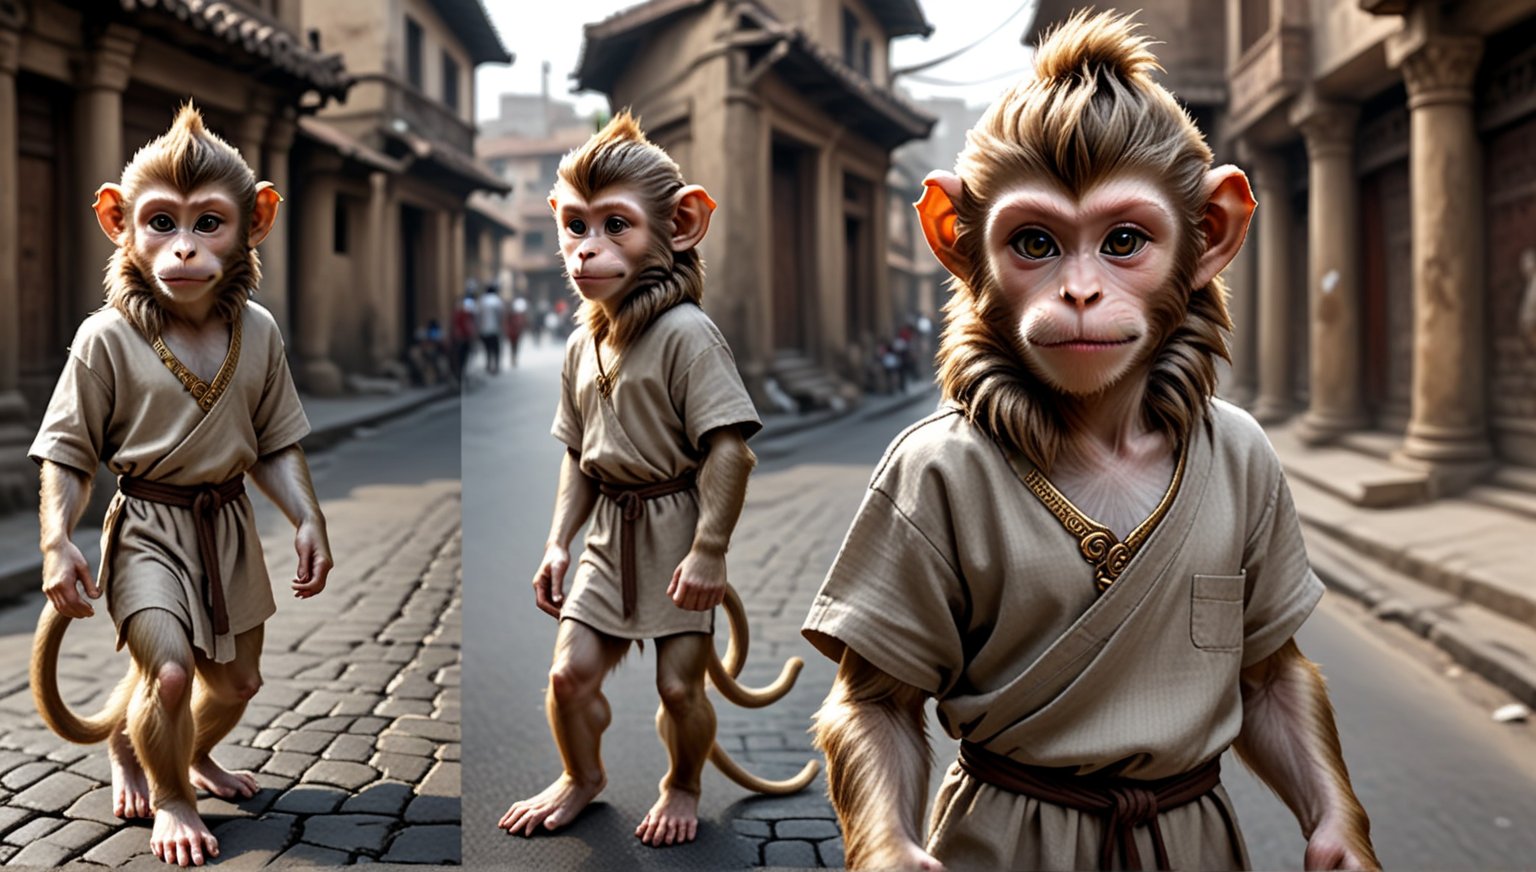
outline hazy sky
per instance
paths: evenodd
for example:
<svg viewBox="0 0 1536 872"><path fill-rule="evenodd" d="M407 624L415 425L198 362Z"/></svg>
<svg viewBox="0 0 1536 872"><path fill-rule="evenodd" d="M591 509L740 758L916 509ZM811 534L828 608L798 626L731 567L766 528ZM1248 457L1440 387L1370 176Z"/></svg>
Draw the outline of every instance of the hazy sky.
<svg viewBox="0 0 1536 872"><path fill-rule="evenodd" d="M958 84L937 85L908 76L897 79L914 95L962 97L973 103L986 103L1026 67L1029 56L1019 40L1035 6L1033 0L985 0L978 2L919 0L935 32L928 39L905 37L892 42L894 67L912 66L963 47L999 30L960 57L925 71L921 76ZM539 93L542 62L551 62L551 93L560 98L575 99L583 111L606 107L606 98L595 94L571 96L569 74L574 70L580 50L584 23L600 20L635 4L637 0L484 0L504 43L516 58L514 65L482 65L477 70L477 118L495 117L500 92Z"/></svg>

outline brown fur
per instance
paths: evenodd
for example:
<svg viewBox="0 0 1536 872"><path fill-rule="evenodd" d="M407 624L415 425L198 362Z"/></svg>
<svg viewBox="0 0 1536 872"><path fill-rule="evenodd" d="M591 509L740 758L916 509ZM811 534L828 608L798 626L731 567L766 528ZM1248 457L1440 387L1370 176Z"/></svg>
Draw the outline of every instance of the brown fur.
<svg viewBox="0 0 1536 872"><path fill-rule="evenodd" d="M675 194L685 186L678 164L646 137L635 118L624 110L585 144L562 158L557 178L589 202L601 190L620 183L638 190L648 205L647 221L652 235L652 247L633 288L621 303L616 318L611 321L601 306L583 300L576 315L587 326L594 342L607 341L619 350L626 348L661 314L682 302L702 303L705 264L695 248L680 252L671 251L668 234L672 227Z"/></svg>
<svg viewBox="0 0 1536 872"><path fill-rule="evenodd" d="M1054 178L1076 196L1113 174L1134 173L1155 181L1183 214L1184 231L1170 287L1177 292L1158 294L1148 319L1156 335L1145 404L1146 424L1177 442L1184 442L1204 416L1216 384L1215 359L1230 359L1226 334L1232 329L1222 279L1187 293L1198 253L1203 249L1204 179L1213 159L1199 131L1169 93L1149 78L1157 64L1130 18L1080 13L1051 33L1036 53L1036 74L1005 92L969 133L955 170L963 181L961 196L953 200L957 218L955 248L972 267L968 276L954 278L937 360L941 391L992 437L1048 472L1065 445L1067 425L1058 393L1024 366L1014 326L1008 323L985 252L984 226L989 205L1018 178Z"/></svg>
<svg viewBox="0 0 1536 872"><path fill-rule="evenodd" d="M116 725L121 723L126 714L130 695L141 680L137 668L131 665L128 672L116 687L101 711L88 717L80 717L64 702L58 688L57 665L63 638L71 620L50 606L43 608L35 635L30 667L30 684L36 706L46 725L64 740L80 744L92 744L106 740Z"/></svg>
<svg viewBox="0 0 1536 872"><path fill-rule="evenodd" d="M243 219L251 215L256 202L256 178L237 150L204 127L200 113L190 102L181 107L170 130L138 150L123 172L124 212L131 216L134 199L148 186L164 186L184 195L211 185L222 186L239 206ZM105 276L106 304L118 310L143 336L159 337L166 317L132 241L133 224L128 222L128 240L114 252ZM239 222L241 242L234 257L226 265L214 308L218 317L229 323L239 316L246 301L256 292L260 279L260 260L255 248L246 245L248 222Z"/></svg>

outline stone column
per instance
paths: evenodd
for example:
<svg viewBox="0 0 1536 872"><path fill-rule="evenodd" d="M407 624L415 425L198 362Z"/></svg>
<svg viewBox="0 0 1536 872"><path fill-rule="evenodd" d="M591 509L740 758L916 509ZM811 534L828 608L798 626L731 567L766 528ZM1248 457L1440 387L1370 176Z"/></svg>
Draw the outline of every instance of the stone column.
<svg viewBox="0 0 1536 872"><path fill-rule="evenodd" d="M290 311L290 236L288 228L296 218L297 200L291 200L279 209L278 219L259 249L262 266L262 280L259 300L271 313L285 337L291 336ZM296 124L288 117L274 116L267 125L263 145L263 171L257 179L271 182L280 195L290 198L295 192L290 189L290 151L296 131Z"/></svg>
<svg viewBox="0 0 1536 872"><path fill-rule="evenodd" d="M262 164L264 136L269 125L269 117L273 115L271 103L264 101L259 101L245 114L239 118L233 132L234 144L258 180L264 179ZM274 123L278 120L273 118Z"/></svg>
<svg viewBox="0 0 1536 872"><path fill-rule="evenodd" d="M1285 178L1286 164L1282 155L1265 150L1257 154L1254 163L1255 196L1259 204L1256 216L1258 236L1257 303L1258 354L1258 393L1252 414L1263 424L1286 419L1292 412L1294 386L1291 377L1290 317L1289 294L1291 251Z"/></svg>
<svg viewBox="0 0 1536 872"><path fill-rule="evenodd" d="M1492 457L1486 423L1483 196L1481 150L1473 120L1473 84L1483 49L1480 37L1446 35L1412 27L1387 42L1389 64L1402 70L1409 94L1414 304L1414 354L1411 417L1398 460L1431 472L1438 493L1455 492L1478 478L1487 470Z"/></svg>
<svg viewBox="0 0 1536 872"><path fill-rule="evenodd" d="M456 301L462 296L466 283L466 269L467 251L465 205L461 204L453 211L447 214L449 222L448 279L441 295L439 315L441 325L446 335L451 323L451 317ZM505 289L499 289L504 300L510 299Z"/></svg>
<svg viewBox="0 0 1536 872"><path fill-rule="evenodd" d="M344 391L344 380L340 369L329 357L330 350L332 297L338 290L353 291L350 287L342 289L327 280L327 268L333 252L334 212L337 189L334 173L340 170L340 158L330 154L320 154L306 168L306 185L300 202L299 253L297 273L294 277L299 290L297 331L298 335L300 384L307 392L319 396L336 396Z"/></svg>
<svg viewBox="0 0 1536 872"><path fill-rule="evenodd" d="M72 311L66 311L66 320L77 324L88 313L100 307L104 298L102 275L115 247L103 233L90 205L100 184L120 181L126 161L123 138L122 95L128 83L139 36L137 30L111 23L84 54L75 102L76 186L77 198L69 202L79 211L73 214L77 238L75 265L76 300Z"/></svg>
<svg viewBox="0 0 1536 872"><path fill-rule="evenodd" d="M1329 102L1308 94L1299 99L1290 117L1304 135L1309 159L1308 246L1309 256L1310 400L1300 435L1309 442L1322 442L1367 425L1362 393L1362 293L1360 285L1359 250L1358 191L1353 162L1358 106Z"/></svg>
<svg viewBox="0 0 1536 872"><path fill-rule="evenodd" d="M0 192L11 192L0 196L0 512L17 509L35 500L37 473L25 455L31 436L27 405L19 389L20 355L19 329L20 311L19 266L19 205L15 193L18 183L18 118L16 76L19 66L20 34L10 29L0 29Z"/></svg>
<svg viewBox="0 0 1536 872"><path fill-rule="evenodd" d="M1230 343L1231 365L1227 368L1219 389L1220 395L1232 402L1246 406L1253 401L1256 391L1256 367L1257 349L1255 269L1259 242L1255 233L1250 235L1226 269L1222 272L1227 291L1228 309L1233 325Z"/></svg>
<svg viewBox="0 0 1536 872"><path fill-rule="evenodd" d="M389 243L387 219L388 209L388 175L382 171L372 171L369 176L368 222L364 245L363 268L366 279L374 290L375 310L369 341L369 357L372 362L374 375L388 375L398 366L399 306L397 286L390 281L390 276L399 270L390 268L398 262L398 250Z"/></svg>

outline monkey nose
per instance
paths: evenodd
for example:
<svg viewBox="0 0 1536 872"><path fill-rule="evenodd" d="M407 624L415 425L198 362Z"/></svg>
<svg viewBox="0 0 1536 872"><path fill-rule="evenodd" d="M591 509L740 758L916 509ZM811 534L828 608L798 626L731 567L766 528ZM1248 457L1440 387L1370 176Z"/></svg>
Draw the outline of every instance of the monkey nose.
<svg viewBox="0 0 1536 872"><path fill-rule="evenodd" d="M1102 297L1102 292L1097 288L1076 288L1063 285L1059 292L1062 300L1079 308L1092 304Z"/></svg>

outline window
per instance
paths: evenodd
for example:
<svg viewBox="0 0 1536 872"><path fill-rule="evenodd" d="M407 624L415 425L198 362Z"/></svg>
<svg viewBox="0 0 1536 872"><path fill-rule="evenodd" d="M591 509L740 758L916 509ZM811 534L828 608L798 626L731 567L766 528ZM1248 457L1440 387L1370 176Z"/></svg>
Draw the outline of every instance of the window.
<svg viewBox="0 0 1536 872"><path fill-rule="evenodd" d="M545 244L543 231L524 231L523 241L525 254L548 254L544 249Z"/></svg>
<svg viewBox="0 0 1536 872"><path fill-rule="evenodd" d="M844 7L842 11L842 22L843 26L842 41L842 60L851 68L857 69L859 64L859 24L857 16L849 9Z"/></svg>
<svg viewBox="0 0 1536 872"><path fill-rule="evenodd" d="M459 66L445 49L442 54L443 100L446 105L455 112L459 111Z"/></svg>
<svg viewBox="0 0 1536 872"><path fill-rule="evenodd" d="M334 199L333 224L333 252L337 254L346 254L348 250L348 231L349 227L347 203L343 197L339 195Z"/></svg>
<svg viewBox="0 0 1536 872"><path fill-rule="evenodd" d="M424 39L423 31L420 25L407 16L406 21L406 66L407 82L420 90L424 87L423 65Z"/></svg>

